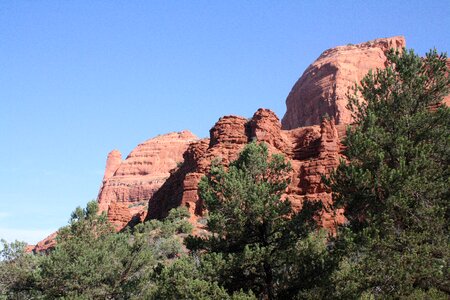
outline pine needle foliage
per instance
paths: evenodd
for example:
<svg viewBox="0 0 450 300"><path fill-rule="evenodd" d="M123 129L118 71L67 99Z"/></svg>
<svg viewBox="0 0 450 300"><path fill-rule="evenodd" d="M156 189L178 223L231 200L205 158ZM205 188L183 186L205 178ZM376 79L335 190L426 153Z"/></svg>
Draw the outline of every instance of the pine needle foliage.
<svg viewBox="0 0 450 300"><path fill-rule="evenodd" d="M450 179L449 175L450 147L450 109L440 103L450 90L450 82L446 65L446 55L431 51L423 59L410 50L391 50L387 55L388 60L386 69L369 72L349 97L349 107L356 123L348 129L345 141L347 162L342 161L329 182L332 189L335 207L345 209L345 215L348 221L340 230L336 242L344 254L340 272L336 276L337 283L336 288L338 298L356 298L364 295L377 298L400 298L427 292L444 298L450 295L449 266L450 261L449 224Z"/></svg>

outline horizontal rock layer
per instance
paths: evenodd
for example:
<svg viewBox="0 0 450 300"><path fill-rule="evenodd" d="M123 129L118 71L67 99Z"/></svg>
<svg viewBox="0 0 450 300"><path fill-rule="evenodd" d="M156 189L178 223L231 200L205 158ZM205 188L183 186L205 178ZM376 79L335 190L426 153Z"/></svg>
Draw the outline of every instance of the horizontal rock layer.
<svg viewBox="0 0 450 300"><path fill-rule="evenodd" d="M189 131L183 131L158 136L138 145L129 155L125 160L121 160L120 152L116 150L112 151L108 156L103 182L98 196L98 200L100 211L106 211L109 219L114 225L118 231L131 222L142 220L145 218L148 202L153 195L164 183L170 175L171 170L175 169L183 160L183 154L191 143L198 138Z"/></svg>

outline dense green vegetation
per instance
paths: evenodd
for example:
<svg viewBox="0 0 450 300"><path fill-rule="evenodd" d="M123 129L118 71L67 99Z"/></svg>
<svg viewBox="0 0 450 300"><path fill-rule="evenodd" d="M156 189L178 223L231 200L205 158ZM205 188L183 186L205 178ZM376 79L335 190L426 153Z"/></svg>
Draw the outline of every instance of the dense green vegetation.
<svg viewBox="0 0 450 300"><path fill-rule="evenodd" d="M388 55L390 64L388 68L367 75L350 98L350 107L357 123L350 129L344 142L347 147L346 155L350 162L342 162L329 181L335 194L335 206L344 208L348 224L339 231L336 248L344 252L336 292L341 298L353 298L362 294L372 295L380 298L393 297L421 298L425 296L447 298L450 293L450 246L449 242L450 190L449 164L450 156L450 109L446 107L435 109L445 95L449 93L450 84L446 74L445 56L439 55L434 50L421 59L410 50L402 53L391 51ZM366 102L358 102L357 93L362 95Z"/></svg>
<svg viewBox="0 0 450 300"><path fill-rule="evenodd" d="M368 74L349 96L349 107L354 114L355 124L349 127L345 141L347 159L324 181L333 189L333 207L322 207L321 203L304 203L302 210L296 212L282 195L288 183L290 164L280 155L269 156L266 144L250 143L227 170L216 163L199 185L200 195L207 209L207 235L192 236L187 211L181 208L172 210L166 219L150 221L116 234L103 213L98 215L96 202L90 202L85 209L77 208L72 215L68 225L59 231L56 249L47 254L35 255L24 253L24 244L19 242L9 244L5 242L0 253L0 299L405 299L448 299L450 295L450 207L449 203L450 109L439 104L450 88L444 56L432 51L423 59L410 51L388 52L388 68ZM336 210L345 209L346 222L332 236L318 227L315 221L321 209ZM358 95L362 95L365 101L359 101Z"/></svg>
<svg viewBox="0 0 450 300"><path fill-rule="evenodd" d="M154 275L154 270L183 254L182 236L191 231L192 227L186 220L188 214L186 210L181 208L171 211L167 219L163 221L151 221L134 227L132 231L116 233L107 220L105 214L98 215L97 203L93 201L88 203L86 209L77 208L72 214L69 225L60 229L58 233L57 244L54 250L45 255L31 255L23 252L24 244L16 242L11 244L4 243L1 253L0 290L5 298L20 299L36 298L51 299L63 298L74 299L141 299L147 294L151 295L155 286L150 277Z"/></svg>
<svg viewBox="0 0 450 300"><path fill-rule="evenodd" d="M301 291L307 291L326 282L326 276L322 276L331 265L325 260L320 263L316 259L323 257L325 250L325 235L311 235L318 230L314 217L320 208L319 203L304 205L304 209L294 214L289 201L283 201L281 197L287 186L290 167L281 155L273 155L270 159L265 144L250 143L243 151L238 160L232 163L226 172L222 166L213 166L209 177L203 179L199 185L200 195L210 212L206 229L211 233L208 237L190 237L187 241L188 248L197 252L204 253L201 259L214 261L216 268L215 272L216 280L230 292L240 291L251 292L269 299L280 298L290 298Z"/></svg>

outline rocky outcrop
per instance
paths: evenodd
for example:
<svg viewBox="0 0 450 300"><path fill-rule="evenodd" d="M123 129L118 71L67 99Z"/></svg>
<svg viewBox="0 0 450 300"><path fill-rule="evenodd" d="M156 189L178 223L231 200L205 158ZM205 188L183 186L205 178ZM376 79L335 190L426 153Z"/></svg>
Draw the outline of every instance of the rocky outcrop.
<svg viewBox="0 0 450 300"><path fill-rule="evenodd" d="M204 139L190 145L184 155L184 160L182 165L173 173L162 187L150 200L147 218L161 218L165 217L170 209L182 205L188 208L191 214L192 223L195 223L197 219L203 215L203 206L198 197L198 184L200 180L208 171L213 160L215 160L226 166L232 161L237 158L239 153L245 145L249 142L248 129L248 119L236 116L224 116L210 129L210 139Z"/></svg>
<svg viewBox="0 0 450 300"><path fill-rule="evenodd" d="M54 232L41 241L39 242L35 245L31 245L27 246L25 250L26 252L41 253L52 250L56 245L56 242L57 232Z"/></svg>
<svg viewBox="0 0 450 300"><path fill-rule="evenodd" d="M100 211L107 211L108 218L118 231L131 221L143 220L147 211L148 201L153 195L165 182L170 175L172 170L177 168L177 164L181 164L183 160L183 154L191 143L197 140L197 137L188 131L184 131L157 136L138 145L123 162L119 151L113 150L108 156L102 186L98 196L98 200Z"/></svg>
<svg viewBox="0 0 450 300"><path fill-rule="evenodd" d="M446 105L450 107L450 94L449 94L445 97L444 98L442 102ZM448 58L446 62L447 67L450 72L450 58ZM447 76L450 76L450 74L447 74Z"/></svg>
<svg viewBox="0 0 450 300"><path fill-rule="evenodd" d="M145 219L164 218L173 207L186 206L191 214L191 220L198 234L203 230L202 218L204 213L204 205L198 195L198 183L208 172L213 161L217 161L226 167L237 157L246 144L252 141L265 142L268 146L269 152L282 154L290 161L292 168L290 183L284 196L289 199L296 210L300 209L304 200L321 201L328 204L331 200L331 192L321 183L321 176L328 173L338 165L342 148L340 142L344 132L344 125L336 126L333 119L323 121L320 126L313 126L298 128L291 130L282 130L280 120L271 110L259 109L251 119L235 116L224 116L210 129L210 139L198 139L189 132L174 133L163 135L147 141L135 148L125 160L121 161L120 154L116 149L108 155L104 179L98 199L101 210L107 212L108 218L118 231L128 225L132 225ZM335 216L324 213L321 219L323 227L332 228L336 222L342 222L342 215ZM55 246L55 235L39 243L33 250L38 252Z"/></svg>
<svg viewBox="0 0 450 300"><path fill-rule="evenodd" d="M113 150L108 154L107 159L104 175L103 180L103 182L107 181L108 179L112 177L119 167L122 162L122 156L119 150Z"/></svg>
<svg viewBox="0 0 450 300"><path fill-rule="evenodd" d="M277 116L272 111L265 109L258 109L248 123L249 131L249 139L261 142L265 142L269 147L273 147L272 152L280 152L292 157L292 146L289 138L282 132L281 128L281 124Z"/></svg>
<svg viewBox="0 0 450 300"><path fill-rule="evenodd" d="M204 212L204 205L198 195L198 183L209 171L212 161L216 160L226 167L235 159L246 144L252 141L266 142L271 153L281 153L290 161L292 168L290 183L284 196L289 199L296 210L300 209L305 200L320 201L328 205L331 201L331 192L322 182L322 176L330 173L343 157L343 147L340 141L344 138L346 124L352 123L351 115L346 108L348 87L360 81L369 69L384 68L386 61L385 51L391 48L400 48L405 46L404 37L392 37L355 45L342 46L327 50L313 63L307 69L293 87L286 101L287 111L281 123L276 115L270 110L260 109L249 119L237 116L224 116L210 129L210 138L200 140L188 131L166 134L149 140L137 146L126 159L122 160L120 152L114 149L108 156L103 181L98 197L100 211L106 211L109 219L117 230L147 219L164 218L171 209L181 205L187 207L191 214L191 220L197 231L202 230L202 219ZM345 221L341 212L334 216L324 211L320 221L325 228L334 228L334 224ZM56 232L30 249L37 253L54 247ZM445 97L443 103L450 104L450 95Z"/></svg>
<svg viewBox="0 0 450 300"><path fill-rule="evenodd" d="M299 210L305 200L320 201L329 204L331 200L331 192L322 184L321 176L328 173L338 165L342 149L340 141L344 133L343 126L336 126L333 119L325 119L320 126L314 126L299 128L292 130L282 130L280 121L272 111L265 109L259 109L250 120L236 116L226 116L222 118L211 128L209 141L205 139L192 144L185 153L183 165L173 172L167 181L161 188L150 200L147 218L164 218L170 209L181 205L187 207L191 214L191 219L197 230L201 230L203 225L197 222L202 218L204 211L203 203L198 196L198 184L201 178L207 174L214 159L227 167L231 161L235 160L245 145L252 141L265 142L268 146L270 152L283 154L290 162L292 166L291 182L286 191L286 196L292 203L294 209ZM321 221L324 227L332 228L336 222L342 222L342 215L334 216L324 213Z"/></svg>
<svg viewBox="0 0 450 300"><path fill-rule="evenodd" d="M404 37L397 36L389 38L379 39L360 44L335 47L322 53L319 58L308 67L293 87L286 100L287 111L282 120L282 129L291 129L304 126L319 125L323 116L327 115L335 119L337 124L348 124L352 122L351 115L346 107L348 87L360 82L370 69L385 68L386 58L385 52L391 48L400 48L406 45Z"/></svg>

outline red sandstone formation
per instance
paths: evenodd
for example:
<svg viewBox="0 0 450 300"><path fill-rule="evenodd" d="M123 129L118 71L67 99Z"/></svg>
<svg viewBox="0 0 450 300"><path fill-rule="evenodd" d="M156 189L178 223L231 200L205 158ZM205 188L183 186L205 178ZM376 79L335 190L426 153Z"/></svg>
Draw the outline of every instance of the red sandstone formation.
<svg viewBox="0 0 450 300"><path fill-rule="evenodd" d="M102 184L98 197L99 208L101 212L106 211L109 220L118 232L129 224L134 224L145 219L149 200L153 195L165 182L177 165L183 163L183 155L190 144L199 139L189 131L184 131L157 136L137 146L123 162L119 150L112 150L108 155ZM30 245L25 251L29 252L42 252L55 247L57 233L55 232L34 246Z"/></svg>
<svg viewBox="0 0 450 300"><path fill-rule="evenodd" d="M119 165L120 155L117 151L112 152L108 157L103 185L99 195L100 207L108 212L108 217L118 231L131 222L143 220L145 216L143 212L148 202L147 219L165 217L170 209L182 205L187 207L191 214L191 220L196 226L197 231L203 227L197 222L204 212L203 202L198 198L198 181L208 173L212 160L218 160L225 166L237 158L244 146L252 141L266 142L271 153L282 153L292 164L291 182L286 192L286 196L292 203L294 209L300 209L304 200L314 200L329 203L331 199L331 192L325 188L321 182L321 174L327 174L338 165L341 152L340 140L344 126L336 127L333 120L324 120L320 126L312 126L282 131L280 121L272 111L260 108L249 121L244 117L230 116L223 117L210 129L210 139L197 140L192 134L185 132L161 136L141 144ZM343 217L324 214L321 221L324 227L332 228L335 222L341 222ZM48 241L38 244L40 252Z"/></svg>
<svg viewBox="0 0 450 300"><path fill-rule="evenodd" d="M183 165L173 173L162 187L150 200L148 214L148 218L163 218L171 208L183 205L189 209L194 223L203 213L203 204L198 195L198 182L208 171L212 161L216 159L226 166L232 161L238 157L239 153L246 144L254 140L267 143L271 153L282 153L291 162L293 169L291 183L286 192L295 209L299 209L305 200L322 201L329 204L331 200L331 192L324 187L321 181L321 176L328 173L338 165L342 147L339 141L344 131L344 126L335 127L334 120L324 120L320 126L313 126L294 129L289 131L281 130L280 121L272 111L265 109L259 109L250 120L235 116L225 116L218 121L210 131L210 141L202 140L192 144L185 153ZM324 214L322 221L323 226L329 228L333 227L335 221L342 222L342 215L336 216ZM202 227L197 224L197 229Z"/></svg>
<svg viewBox="0 0 450 300"><path fill-rule="evenodd" d="M120 152L116 150L112 151L108 156L103 182L98 197L100 211L106 211L109 219L118 231L134 219L139 220L144 220L148 202L152 196L163 184L170 175L170 171L183 161L183 155L190 143L197 140L197 137L187 130L182 132L165 134L146 141L136 147L124 161L121 160Z"/></svg>
<svg viewBox="0 0 450 300"><path fill-rule="evenodd" d="M342 148L340 143L344 130L344 125L336 126L333 120L324 120L321 125L298 128L291 130L282 130L280 120L271 110L259 109L250 120L242 117L232 116L224 116L210 129L210 139L197 140L190 132L174 133L158 137L141 144L120 164L120 153L114 151L109 154L103 184L99 194L99 203L102 210L108 212L108 218L118 230L131 223L143 220L147 211L147 219L165 217L170 209L182 205L188 208L191 214L191 222L195 225L197 232L202 229L202 225L196 222L202 217L204 210L203 204L198 195L198 181L208 173L212 160L218 160L227 167L230 162L236 159L245 145L252 141L266 142L271 153L281 153L291 162L292 168L291 181L285 195L292 203L294 209L299 210L305 200L321 201L328 204L331 200L331 192L321 183L321 176L330 172L339 162ZM342 222L342 215L335 216L324 213L321 220L323 227L332 228L336 222ZM34 251L41 251L54 245L54 235L39 243Z"/></svg>
<svg viewBox="0 0 450 300"><path fill-rule="evenodd" d="M319 58L308 67L300 78L295 84L288 96L286 100L287 111L282 120L282 125L283 129L291 129L299 127L319 124L322 117L327 115L334 118L337 124L348 124L352 122L350 112L346 108L348 87L360 82L370 69L384 68L386 61L385 51L391 48L400 48L406 45L404 37L398 36L384 39L378 39L364 43L355 45L340 46L327 50L321 54Z"/></svg>
<svg viewBox="0 0 450 300"><path fill-rule="evenodd" d="M57 232L54 232L41 241L39 242L35 245L30 245L26 247L25 251L28 252L40 253L48 251L54 248L56 244L56 240Z"/></svg>
<svg viewBox="0 0 450 300"><path fill-rule="evenodd" d="M123 162L120 152L114 149L108 156L104 177L98 198L100 210L108 212L108 217L118 231L125 226L146 219L165 217L170 209L182 205L187 207L191 214L191 220L196 226L196 230L201 230L202 225L196 222L202 217L204 210L203 204L198 196L198 182L209 170L212 160L218 160L226 166L238 157L239 153L246 144L254 140L267 143L270 153L282 153L289 160L292 166L291 182L286 191L285 197L289 198L294 208L299 210L305 200L321 201L329 204L331 200L331 192L322 184L321 176L328 174L337 166L342 156L343 147L340 142L345 132L345 126L351 122L351 117L346 107L346 95L348 88L361 80L368 70L385 67L386 58L384 51L405 46L404 37L392 37L355 45L342 46L325 51L314 63L310 65L292 89L286 101L287 111L281 123L276 115L270 110L259 109L250 120L236 116L224 116L210 129L210 139L199 140L191 133L187 131L162 135L138 145ZM32 250L39 253L55 246L56 232L36 245ZM327 228L333 228L335 223L344 221L341 213L337 216L324 213L321 219L322 225ZM450 95L443 102L450 105ZM322 119L327 114L329 118Z"/></svg>
<svg viewBox="0 0 450 300"><path fill-rule="evenodd" d="M119 167L122 162L122 156L119 150L113 150L108 154L107 159L105 171L103 179L103 182L107 180L114 175L114 174Z"/></svg>

